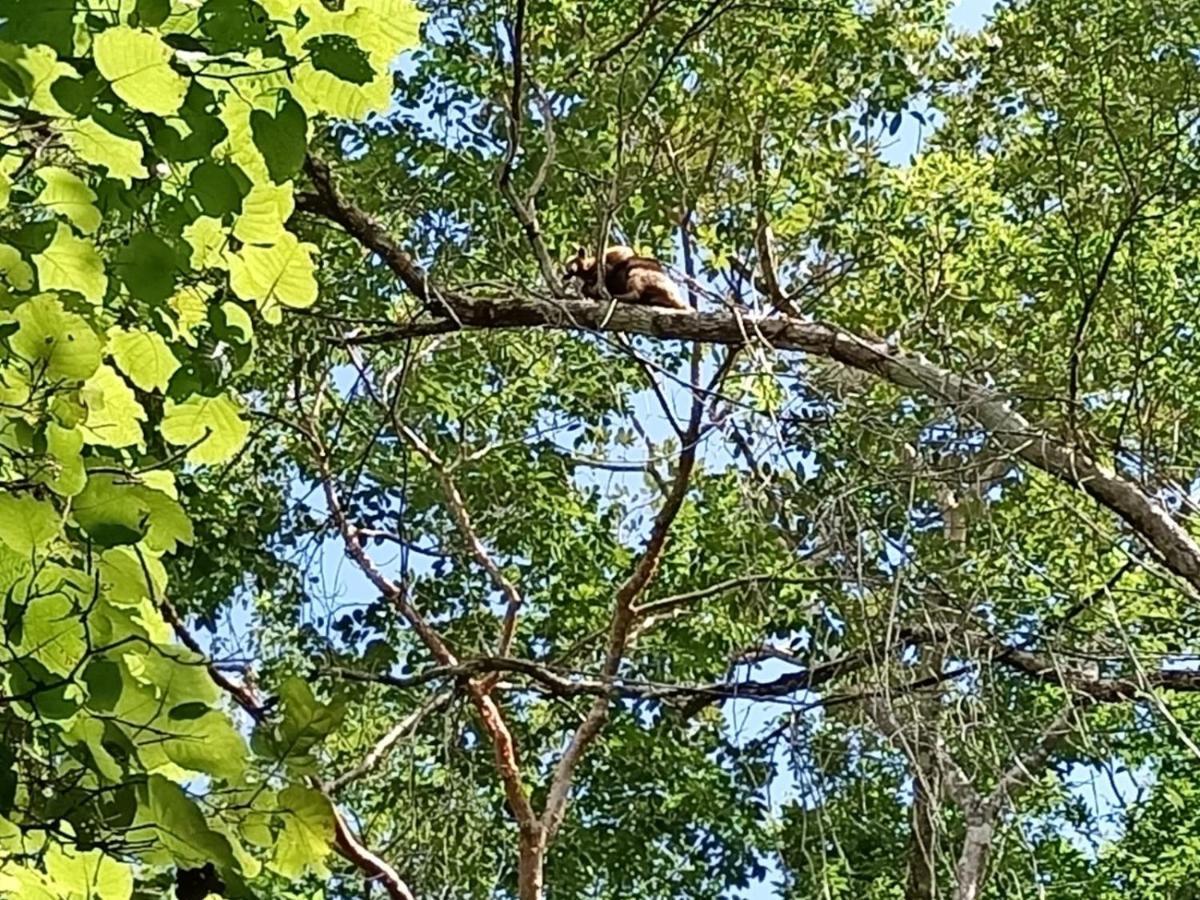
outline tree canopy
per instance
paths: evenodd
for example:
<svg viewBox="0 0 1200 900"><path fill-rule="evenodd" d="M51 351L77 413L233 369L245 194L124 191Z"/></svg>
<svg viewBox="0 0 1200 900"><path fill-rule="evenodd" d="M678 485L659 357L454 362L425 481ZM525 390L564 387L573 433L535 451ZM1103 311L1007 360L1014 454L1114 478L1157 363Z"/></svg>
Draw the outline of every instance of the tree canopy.
<svg viewBox="0 0 1200 900"><path fill-rule="evenodd" d="M0 897L66 900L223 897L312 898L1188 898L1199 874L1200 630L1200 344L1200 6L1129 0L1002 0L968 25L946 0L739 3L731 0L8 0L0 6L0 802ZM618 244L663 261L693 311L582 297L563 269L573 255Z"/></svg>

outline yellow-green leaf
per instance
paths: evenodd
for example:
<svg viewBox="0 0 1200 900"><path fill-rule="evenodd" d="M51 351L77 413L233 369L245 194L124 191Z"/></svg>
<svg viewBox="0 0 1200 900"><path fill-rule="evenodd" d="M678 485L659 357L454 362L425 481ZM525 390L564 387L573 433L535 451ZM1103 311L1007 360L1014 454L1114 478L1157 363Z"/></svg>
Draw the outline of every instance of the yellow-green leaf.
<svg viewBox="0 0 1200 900"><path fill-rule="evenodd" d="M29 602L22 618L22 639L17 653L27 654L39 661L52 673L63 675L69 673L88 652L83 620L72 599L73 592L47 591Z"/></svg>
<svg viewBox="0 0 1200 900"><path fill-rule="evenodd" d="M45 184L35 201L56 214L66 218L85 234L90 234L98 228L101 221L101 214L94 204L96 195L81 178L66 169L56 166L45 166L35 173Z"/></svg>
<svg viewBox="0 0 1200 900"><path fill-rule="evenodd" d="M186 456L188 461L197 464L217 464L229 460L242 448L249 433L249 425L241 418L239 405L226 394L215 397L194 396L180 405L169 399L165 400L161 434L166 441L177 446L193 445Z"/></svg>
<svg viewBox="0 0 1200 900"><path fill-rule="evenodd" d="M91 119L84 119L75 121L73 127L64 130L64 138L69 147L84 161L105 168L113 178L120 179L128 188L133 178L145 178L148 173L142 163L144 148L140 142L114 134Z"/></svg>
<svg viewBox="0 0 1200 900"><path fill-rule="evenodd" d="M66 311L58 300L48 295L40 295L19 306L12 317L20 327L10 340L10 345L16 355L32 364L43 366L45 374L52 379L83 380L92 375L100 364L101 342L82 317Z"/></svg>
<svg viewBox="0 0 1200 900"><path fill-rule="evenodd" d="M49 542L59 532L61 520L53 505L30 496L5 493L0 495L0 540L14 551L26 556L31 552Z"/></svg>
<svg viewBox="0 0 1200 900"><path fill-rule="evenodd" d="M257 301L260 310L268 321L279 322L278 305L300 308L311 306L317 299L317 284L311 255L317 250L314 245L300 242L293 234L284 232L275 244L264 247L248 245L231 258L230 271L231 287L240 298Z"/></svg>
<svg viewBox="0 0 1200 900"><path fill-rule="evenodd" d="M283 832L276 844L275 854L270 867L288 879L297 877L310 867L320 876L326 872L323 861L331 850L334 833L333 812L328 798L314 790L297 784L282 790L278 796L280 815L284 823Z"/></svg>
<svg viewBox="0 0 1200 900"><path fill-rule="evenodd" d="M190 259L192 268L198 270L209 268L227 268L222 251L227 241L226 230L219 219L202 215L183 229L183 237L192 250Z"/></svg>
<svg viewBox="0 0 1200 900"><path fill-rule="evenodd" d="M233 235L244 243L257 244L273 244L279 241L285 230L284 224L293 212L294 206L292 183L288 182L281 185L262 182L255 184L242 202L242 210L233 227Z"/></svg>
<svg viewBox="0 0 1200 900"><path fill-rule="evenodd" d="M108 283L102 260L91 241L75 237L67 225L59 222L53 239L44 251L34 257L41 290L55 289L79 292L90 302L99 304L103 299Z"/></svg>
<svg viewBox="0 0 1200 900"><path fill-rule="evenodd" d="M61 496L73 496L79 493L86 483L86 475L82 457L83 433L75 428L65 428L54 422L49 422L46 428L47 455L51 458L48 471L42 474L40 480Z"/></svg>
<svg viewBox="0 0 1200 900"><path fill-rule="evenodd" d="M132 867L99 850L82 853L69 848L52 846L45 856L46 872L62 900L129 900L133 890L133 878Z"/></svg>
<svg viewBox="0 0 1200 900"><path fill-rule="evenodd" d="M113 447L122 447L141 444L143 439L140 423L146 420L146 414L132 390L110 366L102 364L83 386L81 392L84 403L87 408L87 417L82 427L85 443Z"/></svg>
<svg viewBox="0 0 1200 900"><path fill-rule="evenodd" d="M131 106L141 111L165 116L178 112L188 88L188 80L175 71L169 64L172 57L172 49L156 35L149 31L125 26L119 26L105 30L95 38L93 48L95 63L101 74L109 81L117 95Z"/></svg>
<svg viewBox="0 0 1200 900"><path fill-rule="evenodd" d="M19 290L30 290L33 286L33 268L22 257L20 253L16 248L6 244L0 244L0 276L9 286Z"/></svg>
<svg viewBox="0 0 1200 900"><path fill-rule="evenodd" d="M253 328L251 318L243 307L232 301L226 301L221 304L221 310L225 317L226 323L230 328L235 328L241 331L244 341L249 342L253 337Z"/></svg>
<svg viewBox="0 0 1200 900"><path fill-rule="evenodd" d="M138 387L147 392L155 390L165 391L171 378L179 367L179 363L164 339L157 333L142 329L132 331L114 327L108 331L108 350L118 367Z"/></svg>

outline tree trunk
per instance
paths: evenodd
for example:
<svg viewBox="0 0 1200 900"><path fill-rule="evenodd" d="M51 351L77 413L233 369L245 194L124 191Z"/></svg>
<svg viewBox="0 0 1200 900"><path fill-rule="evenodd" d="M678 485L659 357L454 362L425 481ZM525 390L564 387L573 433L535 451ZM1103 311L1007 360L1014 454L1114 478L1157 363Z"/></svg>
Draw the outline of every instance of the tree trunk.
<svg viewBox="0 0 1200 900"><path fill-rule="evenodd" d="M936 852L937 830L934 818L936 811L935 801L931 794L935 788L923 780L928 774L914 771L913 784L913 800L911 812L911 828L908 847L908 878L905 896L906 900L936 900Z"/></svg>
<svg viewBox="0 0 1200 900"><path fill-rule="evenodd" d="M545 851L545 832L540 828L529 830L522 828L519 839L518 880L518 900L543 900L543 870Z"/></svg>
<svg viewBox="0 0 1200 900"><path fill-rule="evenodd" d="M954 900L978 900L985 878L988 859L994 834L994 825L990 816L968 816L967 828L963 846L956 868L956 884Z"/></svg>

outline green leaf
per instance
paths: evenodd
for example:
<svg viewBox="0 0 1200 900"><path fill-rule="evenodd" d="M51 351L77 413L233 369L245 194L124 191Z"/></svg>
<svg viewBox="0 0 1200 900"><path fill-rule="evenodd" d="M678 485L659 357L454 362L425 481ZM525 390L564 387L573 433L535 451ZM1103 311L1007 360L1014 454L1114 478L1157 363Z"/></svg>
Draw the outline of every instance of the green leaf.
<svg viewBox="0 0 1200 900"><path fill-rule="evenodd" d="M255 735L257 748L265 754L284 761L298 771L306 771L311 767L310 752L322 740L340 726L345 714L344 706L337 702L326 705L318 702L306 682L294 676L287 679L280 687L279 694L283 709L283 719L273 726L260 726Z"/></svg>
<svg viewBox="0 0 1200 900"><path fill-rule="evenodd" d="M333 811L328 799L316 790L294 784L280 792L278 796L279 815L285 825L275 846L275 851L271 864L272 869L287 878L296 878L310 868L323 878L327 871L322 861L331 853L335 829Z"/></svg>
<svg viewBox="0 0 1200 900"><path fill-rule="evenodd" d="M209 711L209 706L205 703L197 701L184 703L171 708L168 713L169 718L176 721L181 721L194 720L204 715Z"/></svg>
<svg viewBox="0 0 1200 900"><path fill-rule="evenodd" d="M50 465L47 472L41 475L40 480L61 496L73 496L79 493L87 482L82 455L83 433L75 428L65 428L52 421L46 427L47 454L50 458Z"/></svg>
<svg viewBox="0 0 1200 900"><path fill-rule="evenodd" d="M60 61L54 49L48 46L16 46L9 44L0 44L0 100L7 100L10 104L55 117L67 113L56 100L53 89L58 80L76 76L77 72L70 65ZM45 44L45 41L32 41L31 44ZM72 51L68 49L64 53L69 56Z"/></svg>
<svg viewBox="0 0 1200 900"><path fill-rule="evenodd" d="M122 100L140 111L166 116L178 111L187 92L189 82L169 65L172 55L172 49L151 31L118 25L101 33L95 38L93 50L96 66Z"/></svg>
<svg viewBox="0 0 1200 900"><path fill-rule="evenodd" d="M136 178L145 178L148 173L142 163L144 148L140 142L116 134L91 119L74 121L73 126L64 129L64 137L67 144L82 160L106 169L112 177L118 179L127 186Z"/></svg>
<svg viewBox="0 0 1200 900"><path fill-rule="evenodd" d="M191 523L177 500L147 485L109 474L91 473L84 489L73 501L71 512L76 522L97 544L106 547L135 543L144 538L147 547L156 552L173 552L179 543L192 543L194 539Z"/></svg>
<svg viewBox="0 0 1200 900"><path fill-rule="evenodd" d="M198 271L208 268L227 268L223 252L228 240L226 230L218 218L207 216L201 216L184 228L183 233L184 239L192 249L190 261L192 268Z"/></svg>
<svg viewBox="0 0 1200 900"><path fill-rule="evenodd" d="M101 214L94 204L96 196L83 180L68 170L55 166L47 166L38 170L36 174L44 183L44 188L34 201L66 218L85 234L92 233L100 226Z"/></svg>
<svg viewBox="0 0 1200 900"><path fill-rule="evenodd" d="M146 553L138 553L127 547L114 547L104 551L100 557L98 570L104 595L111 603L124 606L135 606L144 601L158 603L165 595L167 576L161 561Z"/></svg>
<svg viewBox="0 0 1200 900"><path fill-rule="evenodd" d="M24 259L16 248L6 244L0 244L0 276L8 286L22 291L32 289L34 282L34 275L33 268Z"/></svg>
<svg viewBox="0 0 1200 900"><path fill-rule="evenodd" d="M155 390L165 391L170 380L179 367L179 363L165 340L157 333L142 329L131 331L114 327L108 331L108 350L119 369L139 388L147 392Z"/></svg>
<svg viewBox="0 0 1200 900"><path fill-rule="evenodd" d="M37 596L29 602L21 618L22 639L17 649L18 653L31 656L56 675L67 675L86 656L88 649L83 621L70 594L62 591Z"/></svg>
<svg viewBox="0 0 1200 900"><path fill-rule="evenodd" d="M317 250L314 245L301 242L290 233L284 233L277 243L264 247L248 245L230 259L230 283L235 293L243 299L256 301L267 320L274 323L280 322L279 305L305 309L316 301L318 292L312 255Z"/></svg>
<svg viewBox="0 0 1200 900"><path fill-rule="evenodd" d="M84 853L69 848L52 846L44 859L48 877L63 900L129 900L133 890L133 871L131 866L115 859L98 849Z"/></svg>
<svg viewBox="0 0 1200 900"><path fill-rule="evenodd" d="M202 31L212 39L212 50L216 53L224 53L232 51L242 51L248 46L257 46L267 42L269 18L265 10L252 0L207 0L200 10L200 23Z"/></svg>
<svg viewBox="0 0 1200 900"><path fill-rule="evenodd" d="M189 180L189 187L204 213L209 216L218 218L241 209L243 193L236 175L241 174L237 167L230 164L208 160L200 163L192 170Z"/></svg>
<svg viewBox="0 0 1200 900"><path fill-rule="evenodd" d="M180 405L168 398L165 402L161 433L166 441L177 446L193 445L187 455L188 461L195 464L217 464L228 461L241 450L249 433L249 424L241 417L239 405L228 395L223 394L216 397L193 396Z"/></svg>
<svg viewBox="0 0 1200 900"><path fill-rule="evenodd" d="M57 0L51 4L44 0L6 0L4 21L0 25L0 39L29 44L46 44L65 55L72 53L74 35L73 18L76 11L76 0Z"/></svg>
<svg viewBox="0 0 1200 900"><path fill-rule="evenodd" d="M311 64L318 70L329 72L341 80L356 85L364 85L372 81L375 74L367 55L353 38L342 34L325 34L311 39L305 43L305 49L309 51Z"/></svg>
<svg viewBox="0 0 1200 900"><path fill-rule="evenodd" d="M277 185L261 183L254 185L242 203L242 209L235 222L233 229L234 236L245 243L269 245L285 239L285 223L294 210L293 190L291 184Z"/></svg>
<svg viewBox="0 0 1200 900"><path fill-rule="evenodd" d="M81 316L67 312L59 301L50 296L39 296L24 303L14 312L14 319L20 327L10 340L13 352L29 363L42 365L46 374L53 379L83 380L93 375L100 365L101 341Z"/></svg>
<svg viewBox="0 0 1200 900"><path fill-rule="evenodd" d="M135 14L136 24L145 27L156 27L163 24L170 15L170 0L137 0Z"/></svg>
<svg viewBox="0 0 1200 900"><path fill-rule="evenodd" d="M255 109L250 114L250 121L255 143L263 157L272 180L277 183L282 183L294 177L301 170L307 147L307 120L302 106L293 99L290 94L283 93L283 100L274 116L263 110Z"/></svg>
<svg viewBox="0 0 1200 900"><path fill-rule="evenodd" d="M228 840L210 828L198 806L176 785L160 775L150 775L147 784L147 809L138 811L148 828L157 832L158 838L179 865L186 867L199 867L211 861L219 870L233 866L233 857Z"/></svg>
<svg viewBox="0 0 1200 900"><path fill-rule="evenodd" d="M133 296L155 304L165 300L174 293L179 265L179 260L174 249L159 237L149 232L140 232L132 237L117 257L115 271Z"/></svg>
<svg viewBox="0 0 1200 900"><path fill-rule="evenodd" d="M49 246L33 258L38 273L39 285L42 290L60 290L77 292L90 302L98 304L102 301L107 290L108 281L102 260L91 241L74 237L67 225L60 223Z"/></svg>
<svg viewBox="0 0 1200 900"><path fill-rule="evenodd" d="M85 443L113 447L140 446L145 438L139 423L146 421L146 414L132 390L110 366L102 364L82 386L81 395L87 410L87 417L82 426Z"/></svg>
<svg viewBox="0 0 1200 900"><path fill-rule="evenodd" d="M208 159L211 155L213 148L227 136L227 131L215 112L219 107L218 101L212 92L196 82L192 82L178 114L178 118L150 121L149 126L155 149L166 159L177 162Z"/></svg>
<svg viewBox="0 0 1200 900"><path fill-rule="evenodd" d="M236 303L231 301L224 301L220 308L225 320L226 327L240 332L240 340L247 343L253 340L253 328L251 319L246 310Z"/></svg>
<svg viewBox="0 0 1200 900"><path fill-rule="evenodd" d="M1 493L0 498L0 540L13 550L26 557L52 540L60 532L61 518L52 504L24 495Z"/></svg>

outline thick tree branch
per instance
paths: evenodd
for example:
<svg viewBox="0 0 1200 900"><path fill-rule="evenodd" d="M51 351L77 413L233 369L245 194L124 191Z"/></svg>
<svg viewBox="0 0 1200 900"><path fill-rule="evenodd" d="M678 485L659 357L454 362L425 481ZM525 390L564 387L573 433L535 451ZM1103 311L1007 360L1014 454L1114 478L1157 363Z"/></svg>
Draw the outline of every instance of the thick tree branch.
<svg viewBox="0 0 1200 900"><path fill-rule="evenodd" d="M443 666L458 665L457 657L442 637L409 602L403 587L384 576L366 551L358 531L351 523L342 505L334 484L327 453L313 423L298 429L306 438L312 451L329 512L347 553L376 589L395 607L414 630L436 660ZM496 768L518 827L523 836L540 830L521 777L516 744L496 702L479 684L467 682L467 691L493 747Z"/></svg>
<svg viewBox="0 0 1200 900"><path fill-rule="evenodd" d="M704 395L695 390L687 428L682 439L682 447L671 490L655 518L645 547L633 570L616 594L606 657L602 669L602 678L613 678L618 672L636 614L634 605L656 573L664 551L670 529L683 505L696 459L704 407ZM608 716L611 698L606 695L597 697L570 741L553 774L541 823L550 840L556 835L564 818L573 775L583 753L599 733ZM727 374L727 366L722 366L717 379Z"/></svg>
<svg viewBox="0 0 1200 900"><path fill-rule="evenodd" d="M685 340L738 346L745 343L748 335L783 350L823 356L906 389L916 390L955 408L988 430L995 445L1070 486L1077 487L1124 520L1168 568L1200 592L1200 546L1163 506L1134 483L1086 454L1032 425L1002 394L934 364L922 356L899 351L882 342L867 339L833 325L779 317L751 318L726 312L692 313L619 304L606 319L607 305L585 300L546 302L533 300L471 299L455 298L455 312L464 327L500 329L541 327L589 332L612 331L645 335L665 340ZM453 322L412 325L348 340L352 343L386 343L407 335L454 330Z"/></svg>
<svg viewBox="0 0 1200 900"><path fill-rule="evenodd" d="M1066 484L1080 488L1127 523L1169 569L1200 592L1200 546L1163 507L1136 484L1077 449L1036 428L999 393L930 362L921 355L902 352L881 341L870 340L830 324L779 317L749 319L733 312L691 313L619 303L613 305L584 300L537 301L446 295L443 299L455 320L418 323L348 339L347 343L385 343L408 336L439 333L462 327L497 329L543 327L595 332L610 331L641 334L659 338L742 346L750 335L777 348L826 357L904 388L918 391L956 408L989 431L995 444ZM316 198L300 199L299 206L332 219L364 245L380 255L402 281L421 298L427 297L425 277L406 252L371 218L336 194L325 164L309 156L305 167L317 188Z"/></svg>

